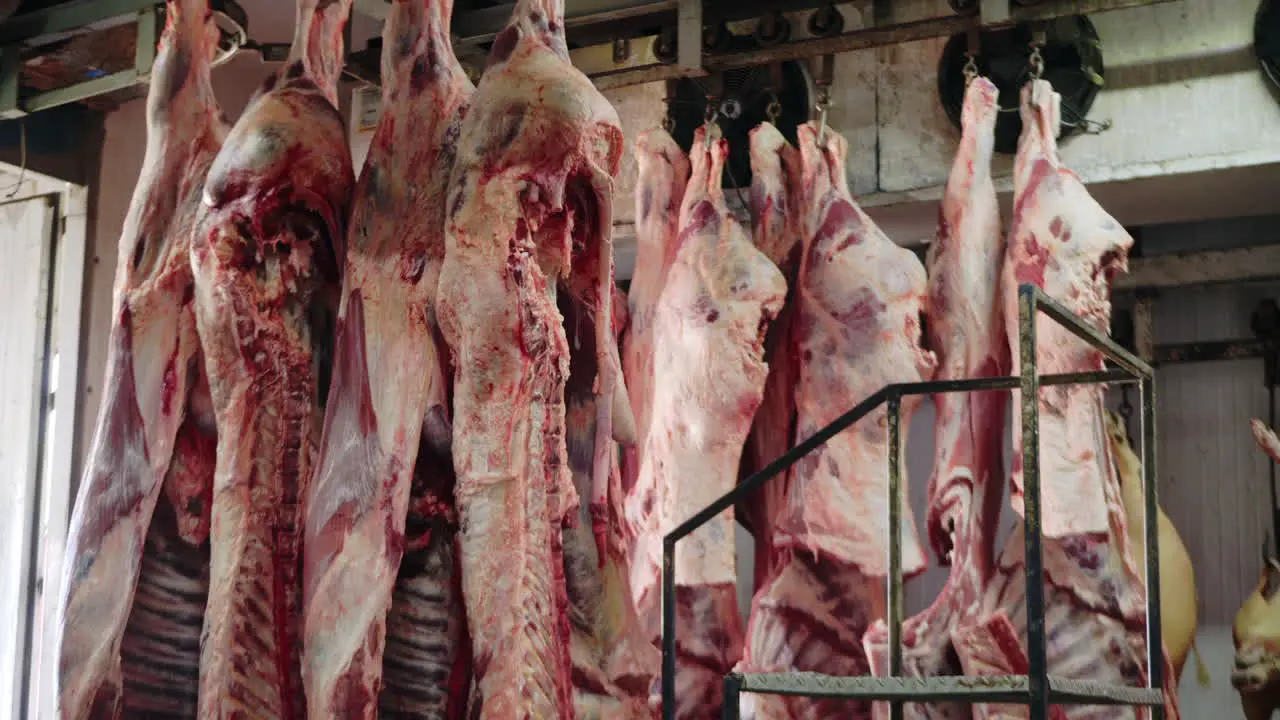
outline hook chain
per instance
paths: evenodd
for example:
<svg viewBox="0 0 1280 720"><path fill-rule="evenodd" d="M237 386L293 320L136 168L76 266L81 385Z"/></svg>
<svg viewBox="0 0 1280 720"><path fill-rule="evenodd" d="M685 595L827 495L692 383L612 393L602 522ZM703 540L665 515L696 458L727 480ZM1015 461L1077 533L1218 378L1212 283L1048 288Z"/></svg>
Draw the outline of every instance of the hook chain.
<svg viewBox="0 0 1280 720"><path fill-rule="evenodd" d="M1130 387L1124 384L1121 388L1121 402L1119 406L1119 414L1123 420L1126 435L1131 443L1133 438L1131 428L1131 420L1134 410L1133 406L1130 401Z"/></svg>
<svg viewBox="0 0 1280 720"><path fill-rule="evenodd" d="M1042 34L1038 33L1036 37L1031 43L1031 51L1029 59L1032 80L1040 80L1044 71L1044 60L1041 51L1041 46L1045 43Z"/></svg>
<svg viewBox="0 0 1280 720"><path fill-rule="evenodd" d="M825 139L825 132L827 124L827 115L830 102L830 96L827 87L823 87L819 90L816 107L819 113L819 132L818 137L820 142Z"/></svg>
<svg viewBox="0 0 1280 720"><path fill-rule="evenodd" d="M967 53L967 57L963 72L965 80L965 86L968 87L977 77L979 73L975 55L971 53Z"/></svg>
<svg viewBox="0 0 1280 720"><path fill-rule="evenodd" d="M719 114L719 107L716 98L708 96L707 103L704 113L704 129L705 143L708 150L712 147L712 129Z"/></svg>

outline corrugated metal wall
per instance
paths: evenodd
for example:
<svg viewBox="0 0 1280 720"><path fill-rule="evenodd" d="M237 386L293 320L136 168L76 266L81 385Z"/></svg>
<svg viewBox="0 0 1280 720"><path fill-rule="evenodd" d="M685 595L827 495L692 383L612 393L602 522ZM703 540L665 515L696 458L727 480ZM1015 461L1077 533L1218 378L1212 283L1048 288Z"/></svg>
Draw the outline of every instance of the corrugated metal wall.
<svg viewBox="0 0 1280 720"><path fill-rule="evenodd" d="M1164 366L1157 374L1158 471L1162 504L1187 544L1195 568L1202 624L1229 624L1245 595L1253 589L1262 565L1261 548L1272 526L1268 477L1269 460L1255 445L1248 424L1251 417L1267 418L1268 392L1264 385L1261 359ZM1280 295L1280 285L1182 290L1161 295L1154 310L1156 344L1250 337L1249 316L1258 298Z"/></svg>

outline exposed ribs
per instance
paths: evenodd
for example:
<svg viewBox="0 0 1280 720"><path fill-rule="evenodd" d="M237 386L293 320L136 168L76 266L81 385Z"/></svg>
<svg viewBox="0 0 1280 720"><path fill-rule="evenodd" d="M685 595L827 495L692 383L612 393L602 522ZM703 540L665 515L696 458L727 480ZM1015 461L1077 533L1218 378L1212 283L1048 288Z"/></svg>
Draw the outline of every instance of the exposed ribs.
<svg viewBox="0 0 1280 720"><path fill-rule="evenodd" d="M352 0L299 0L293 47L284 67L265 83L230 133L206 180L200 226L190 253L195 271L197 325L204 348L219 439L212 516L210 597L201 647L200 715L305 718L300 669L302 525L307 484L314 468L327 374L342 239L354 181L344 125L336 106L336 85L343 58L342 32Z"/></svg>
<svg viewBox="0 0 1280 720"><path fill-rule="evenodd" d="M71 521L58 614L58 716L75 720L147 713L149 717L188 717L195 714L200 632L207 594L209 497L212 490L215 436L192 306L193 287L189 250L201 188L228 129L214 98L209 76L216 32L205 0L169 0L146 107L147 141L141 172L120 237L103 402Z"/></svg>

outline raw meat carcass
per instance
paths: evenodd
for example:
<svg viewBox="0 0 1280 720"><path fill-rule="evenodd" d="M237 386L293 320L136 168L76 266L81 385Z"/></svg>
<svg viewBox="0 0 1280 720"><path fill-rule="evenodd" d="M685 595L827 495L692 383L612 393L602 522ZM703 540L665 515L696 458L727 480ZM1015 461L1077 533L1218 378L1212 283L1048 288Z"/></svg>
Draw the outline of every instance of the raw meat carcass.
<svg viewBox="0 0 1280 720"><path fill-rule="evenodd" d="M929 486L928 536L939 561L952 566L946 585L928 610L906 620L902 628L903 676L931 677L963 674L952 641L980 622L981 597L993 569L995 535L1002 505L1006 391L935 394L935 463ZM1010 363L997 291L1005 245L991 169L999 90L986 78L977 78L967 87L962 114L962 137L942 201L938 230L927 257L929 293L927 307L929 346L937 355L936 381L1008 375ZM888 675L888 627L879 620L863 639L875 675ZM906 718L971 718L969 705L939 703L906 705ZM879 702L875 714L887 716L888 705Z"/></svg>
<svg viewBox="0 0 1280 720"><path fill-rule="evenodd" d="M59 608L59 717L72 720L153 714L179 717L196 715L199 670L199 645L208 585L209 500L212 489L216 435L195 325L189 247L204 178L229 129L215 101L209 74L217 35L205 0L170 0L147 100L147 142L140 176L120 237L103 402L70 525Z"/></svg>
<svg viewBox="0 0 1280 720"><path fill-rule="evenodd" d="M936 358L920 346L920 317L926 293L925 269L911 251L897 246L878 229L852 199L845 175L846 141L833 131L808 123L798 129L804 186L801 263L795 294L794 334L799 360L797 442L805 439L890 383L918 381L932 374ZM784 509L776 520L774 543L782 557L769 582L755 595L748 632L748 656L742 667L749 672L813 671L842 676L867 675L870 669L860 641L871 622L884 616L887 549L888 413L883 407L799 461L793 468ZM765 718L869 717L869 704L749 695L743 697L744 715ZM924 558L904 491L901 565L908 575L924 568ZM903 436L917 403L902 402Z"/></svg>
<svg viewBox="0 0 1280 720"><path fill-rule="evenodd" d="M190 251L195 274L197 324L206 359L219 438L212 515L210 594L202 642L200 699L201 715L305 718L300 671L302 525L307 484L313 472L320 431L344 229L354 181L344 124L336 106L337 79L343 63L342 31L352 0L299 0L293 47L284 67L265 83L230 133L206 180L200 225Z"/></svg>
<svg viewBox="0 0 1280 720"><path fill-rule="evenodd" d="M651 129L641 134L636 142L635 154L638 174L635 194L636 206L635 215L637 255L628 295L626 328L622 348L623 370L639 439L647 432L653 384L653 314L675 253L680 208L690 172L689 160L670 135L663 129ZM624 490L630 493L639 471L640 448L638 443L623 450L622 473Z"/></svg>
<svg viewBox="0 0 1280 720"><path fill-rule="evenodd" d="M304 677L310 717L374 718L379 711L422 717L460 717L466 705L470 673L465 622L456 567L451 434L446 367L435 311L437 283L444 254L445 199L462 118L474 87L454 55L448 34L453 0L399 0L391 7L383 32L382 111L355 192L347 238L343 298L336 334L335 365L316 473L307 497L304 533Z"/></svg>
<svg viewBox="0 0 1280 720"><path fill-rule="evenodd" d="M575 520L564 527L564 568L569 607L570 636L575 719L652 718L648 695L660 664L660 653L641 630L632 598L619 466L614 459L610 467L605 544L603 548L596 545L590 506L580 502ZM561 296L561 306L571 347L570 372L565 391L567 457L578 497L589 496L592 490L594 458L598 429L598 401L594 387L597 370L595 343L591 319L579 315L582 306Z"/></svg>
<svg viewBox="0 0 1280 720"><path fill-rule="evenodd" d="M798 383L798 357L792 331L796 273L799 265L802 179L799 153L773 124L763 123L750 133L752 183L750 196L754 241L783 274L788 286L788 300L770 326L765 341L765 358L769 371L760 408L757 412L743 453L740 474L744 479L780 457L794 446L796 424L795 389ZM755 539L755 577L757 586L762 586L771 574L775 556L771 540L772 523L785 504L788 473L782 473L741 505L743 517Z"/></svg>
<svg viewBox="0 0 1280 720"><path fill-rule="evenodd" d="M487 68L462 127L450 188L445 257L438 288L440 327L452 353L455 373L453 443L464 597L484 718L569 717L573 714L570 601L566 586L563 523L573 521L579 504L566 443L566 384L570 379L572 340L593 337L584 362L593 362L594 434L592 441L590 514L598 558L608 556L610 478L616 467L616 439L634 443L634 424L623 384L613 321L612 180L618 169L623 143L616 111L569 61L563 33L562 0L519 0L509 25L496 36Z"/></svg>
<svg viewBox="0 0 1280 720"><path fill-rule="evenodd" d="M1173 672L1172 681L1177 683L1189 654L1193 652L1197 625L1198 603L1194 574L1189 553L1167 514L1160 507L1158 517L1162 640ZM1107 411L1105 415L1110 446L1116 463L1123 504L1127 520L1129 552L1140 564L1145 557L1145 539L1143 522L1144 500L1141 460L1130 445L1123 421L1116 413Z"/></svg>
<svg viewBox="0 0 1280 720"><path fill-rule="evenodd" d="M1042 388L1039 404L1043 513L1042 518L1048 670L1057 677L1139 687L1145 682L1144 583L1127 543L1127 523L1103 415L1101 385L1067 385ZM1110 276L1125 269L1132 238L1088 193L1080 179L1060 163L1056 147L1061 99L1047 81L1035 80L1022 90L1022 131L1015 166L1014 212L1002 282L1005 324L1015 373L1019 372L1018 286L1033 283L1101 331L1110 330ZM967 675L1023 672L1024 650L1005 641L1005 660L999 659L996 624L1011 623L1017 638L1026 636L1024 535L1019 527L1004 550L983 603L993 629L985 638L979 630L971 632L959 654ZM1103 370L1103 356L1044 316L1037 319L1039 372L1047 374ZM1065 707L1064 716L1074 720L1146 716L1131 707L1076 706ZM1021 514L1021 452L1019 412L1014 411L1014 509ZM1177 718L1176 689L1168 682L1166 717ZM1004 710L1002 717L1023 716L1027 709Z"/></svg>
<svg viewBox="0 0 1280 720"><path fill-rule="evenodd" d="M782 307L787 287L781 273L754 245L727 207L720 184L729 146L713 125L695 131L691 152L692 176L684 196L673 262L653 316L654 383L651 420L643 444L639 478L627 505L628 519L637 534L633 573L637 604L650 637L660 637L662 537L734 487L743 446L761 398L768 369L763 360L763 338L770 321ZM723 678L740 658L743 645L742 619L737 605L733 512L728 510L677 544L674 564L677 611L677 718L713 718L721 706Z"/></svg>
<svg viewBox="0 0 1280 720"><path fill-rule="evenodd" d="M1269 720L1280 706L1280 564L1274 558L1266 557L1268 551L1264 547L1264 561L1260 579L1253 593L1245 600L1233 621L1233 640L1235 648L1234 668L1231 675L1232 683L1239 694L1246 720ZM1251 420L1251 429L1256 442L1271 458L1273 462L1280 462L1280 440L1261 420Z"/></svg>

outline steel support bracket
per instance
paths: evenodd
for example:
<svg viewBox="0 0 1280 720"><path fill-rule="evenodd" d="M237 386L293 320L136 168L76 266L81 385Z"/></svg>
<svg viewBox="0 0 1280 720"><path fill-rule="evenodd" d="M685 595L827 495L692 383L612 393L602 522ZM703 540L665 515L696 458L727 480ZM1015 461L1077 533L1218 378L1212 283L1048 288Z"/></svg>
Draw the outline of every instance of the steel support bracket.
<svg viewBox="0 0 1280 720"><path fill-rule="evenodd" d="M702 0L680 0L678 7L677 44L677 65L685 73L691 75L706 75L702 61L703 13Z"/></svg>
<svg viewBox="0 0 1280 720"><path fill-rule="evenodd" d="M0 119L10 120L23 117L28 113L22 108L19 93L22 64L21 59L21 48L15 45L11 45L0 49Z"/></svg>
<svg viewBox="0 0 1280 720"><path fill-rule="evenodd" d="M982 25L991 25L1004 23L1010 20L1011 16L1010 0L980 0L980 17Z"/></svg>
<svg viewBox="0 0 1280 720"><path fill-rule="evenodd" d="M65 87L38 93L23 99L17 97L17 87L20 81L21 67L11 70L8 65L8 55L6 50L4 66L0 70L0 117L13 117L34 113L133 86L147 81L153 68L159 36L163 24L161 20L163 9L152 5L136 12L137 42L133 68ZM9 103L7 83L12 79L14 85L13 102Z"/></svg>

